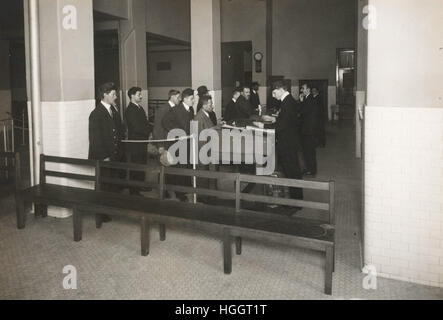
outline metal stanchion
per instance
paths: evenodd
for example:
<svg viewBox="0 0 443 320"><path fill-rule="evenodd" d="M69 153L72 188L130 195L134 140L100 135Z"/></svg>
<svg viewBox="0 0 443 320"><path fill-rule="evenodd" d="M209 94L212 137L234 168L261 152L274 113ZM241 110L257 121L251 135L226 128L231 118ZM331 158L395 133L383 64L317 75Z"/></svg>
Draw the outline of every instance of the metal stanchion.
<svg viewBox="0 0 443 320"><path fill-rule="evenodd" d="M196 163L197 159L196 154L196 144L195 137L196 136L192 135L192 143L193 165L193 169L195 172L196 168ZM196 179L197 179L196 176L193 176L193 188L195 189L197 188ZM197 194L195 193L193 195L193 199L195 205L197 202Z"/></svg>
<svg viewBox="0 0 443 320"><path fill-rule="evenodd" d="M14 125L14 121L12 118L11 123L11 148L12 152L15 152L15 139L14 135L15 136L14 132L15 128Z"/></svg>
<svg viewBox="0 0 443 320"><path fill-rule="evenodd" d="M24 124L25 116L25 111L23 108L22 115L22 146L25 146L26 145L25 140L25 128Z"/></svg>
<svg viewBox="0 0 443 320"><path fill-rule="evenodd" d="M5 153L8 152L7 139L7 133L6 126L6 122L4 122L3 125L3 129L4 147L4 151ZM9 158L5 157L4 163L7 168L8 165L8 159ZM5 173L5 177L7 181L9 177L8 175L8 171L6 169Z"/></svg>

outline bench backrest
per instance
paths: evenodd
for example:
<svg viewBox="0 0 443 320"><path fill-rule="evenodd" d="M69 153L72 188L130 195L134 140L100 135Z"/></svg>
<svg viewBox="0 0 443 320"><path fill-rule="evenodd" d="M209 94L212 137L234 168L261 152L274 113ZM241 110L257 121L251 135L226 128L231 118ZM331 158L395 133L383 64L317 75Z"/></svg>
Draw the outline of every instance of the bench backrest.
<svg viewBox="0 0 443 320"><path fill-rule="evenodd" d="M161 184L158 179L154 182L149 182L147 178L148 178L148 173L152 173L152 168L146 165L130 163L109 162L103 161L99 161L97 169L97 183L96 190L102 190L104 184L111 184L116 186L125 187L131 187L152 188L160 190L164 188L159 185ZM144 181L135 180L131 179L131 173L138 173L140 172L145 173L145 177ZM104 170L109 170L107 169L112 169L118 172L118 174L114 174L111 178L108 174L103 174ZM159 175L160 171L161 170L157 170L156 174Z"/></svg>
<svg viewBox="0 0 443 320"><path fill-rule="evenodd" d="M242 210L242 201L246 201L289 206L314 209L328 212L328 219L330 224L335 224L334 202L335 186L334 181L325 182L288 179L264 176L245 175L237 173L216 172L168 167L169 168L162 168L160 174L160 180L163 181L162 185L164 186L163 191L175 191L207 196L213 196L222 199L231 200L235 200L235 206L237 211ZM328 192L327 202L298 200L290 199L265 195L250 194L242 192L242 185L251 183L266 186L293 187ZM164 184L165 177L169 175L203 178L228 181L232 182L235 187L235 191L221 191L204 188L198 185L195 189L193 186L181 186ZM163 196L163 192L159 193Z"/></svg>
<svg viewBox="0 0 443 320"><path fill-rule="evenodd" d="M47 184L47 177L62 178L66 178L66 179L83 181L96 182L97 178L97 172L98 162L93 160L78 159L72 158L61 157L51 156L47 156L42 154L40 157L40 184ZM66 165L72 165L86 167L90 167L95 169L95 173L93 175L89 175L67 172L61 168L58 169L48 170L46 164L51 163Z"/></svg>
<svg viewBox="0 0 443 320"><path fill-rule="evenodd" d="M236 186L240 175L236 173L218 172L203 170L198 170L186 169L170 167L162 167L160 174L160 180L164 182L167 176L183 176L193 178L193 177L219 181L231 182L235 186ZM191 186L187 187L185 186L171 185L164 183L164 191L172 191L181 192L200 195L207 196L212 196L220 199L227 200L236 200L237 196L235 191L222 191L211 189L206 188L199 186L199 185L195 188Z"/></svg>
<svg viewBox="0 0 443 320"><path fill-rule="evenodd" d="M323 202L319 201L298 200L262 195L250 194L238 192L239 201L243 200L248 201L271 204L305 208L319 210L328 212L329 224L335 224L334 200L335 196L335 182L333 181L324 182L320 181L312 181L289 179L264 176L240 175L239 183L253 183L261 185L268 185L283 187L308 189L326 192L328 193L327 201Z"/></svg>
<svg viewBox="0 0 443 320"><path fill-rule="evenodd" d="M156 172L158 179L154 182L147 181L147 173L143 182L130 179L130 172L137 172L152 173L152 167L140 164L111 162L55 157L41 155L40 172L40 183L44 184L48 176L94 182L96 190L102 190L103 184L110 184L122 187L142 187L157 188L160 200L164 198L165 191L173 191L206 196L211 196L225 200L234 200L237 213L242 209L242 201L299 207L327 211L330 224L335 224L334 202L335 192L335 185L334 181L323 182L288 179L264 176L245 175L237 173L218 172L203 170L196 170L171 167L162 167ZM242 185L251 183L266 186L270 185L282 187L310 189L329 193L326 202L317 201L297 200L271 196L245 193L241 189ZM167 176L180 176L192 179L206 179L227 182L231 182L234 187L234 191L220 191L196 185L186 186L168 184ZM89 175L70 173L46 169L46 163L53 163L92 167L95 167L95 175ZM102 173L108 169L117 170L121 173L111 177Z"/></svg>

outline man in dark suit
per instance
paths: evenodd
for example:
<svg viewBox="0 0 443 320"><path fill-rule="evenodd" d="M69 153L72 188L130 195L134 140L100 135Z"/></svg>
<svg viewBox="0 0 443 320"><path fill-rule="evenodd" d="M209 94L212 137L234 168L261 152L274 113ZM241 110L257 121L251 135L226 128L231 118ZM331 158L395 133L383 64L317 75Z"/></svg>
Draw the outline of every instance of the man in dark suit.
<svg viewBox="0 0 443 320"><path fill-rule="evenodd" d="M180 91L174 90L170 90L168 96L169 97L168 102L162 105L156 110L155 115L154 129L153 136L154 140L163 140L167 139L167 132L162 123L163 119L168 112L173 108L179 105L181 97L180 96ZM167 144L165 143L156 143L160 154L162 154Z"/></svg>
<svg viewBox="0 0 443 320"><path fill-rule="evenodd" d="M299 133L300 119L299 121L300 110L299 106L294 99L283 82L279 81L273 85L273 96L277 99L281 101L281 110L277 119L275 131L276 131L276 144L278 161L286 177L292 179L302 179L302 174L297 153L300 148L300 138ZM290 188L290 195L292 199L303 199L303 190L300 188Z"/></svg>
<svg viewBox="0 0 443 320"><path fill-rule="evenodd" d="M241 94L240 91L240 89L236 88L233 92L232 97L227 106L225 112L224 120L227 121L234 121L237 117L237 102Z"/></svg>
<svg viewBox="0 0 443 320"><path fill-rule="evenodd" d="M168 131L164 127L162 122L166 114L168 114L171 110L179 105L181 101L181 96L180 91L172 89L170 90L168 95L169 99L168 102L161 106L156 110L155 115L154 129L153 136L154 140L167 140ZM159 154L162 155L167 147L168 147L168 143L164 142L160 142L155 144L157 145ZM175 176L167 176L166 179L167 184L173 185L176 184ZM167 195L170 200L178 200L174 191L167 191Z"/></svg>
<svg viewBox="0 0 443 320"><path fill-rule="evenodd" d="M103 85L99 89L100 103L97 104L95 109L91 113L89 119L89 159L109 161L120 161L122 157L121 146L122 129L121 118L119 120L119 113L114 107L117 97L116 92L116 88L113 83L108 83Z"/></svg>
<svg viewBox="0 0 443 320"><path fill-rule="evenodd" d="M305 174L313 176L317 174L317 168L316 149L318 145L319 141L318 137L319 133L319 110L318 105L312 95L310 86L307 83L302 86L303 95L302 112L302 145L306 168Z"/></svg>
<svg viewBox="0 0 443 320"><path fill-rule="evenodd" d="M194 102L194 90L189 88L183 91L182 96L182 102L177 106L171 109L163 118L162 123L164 128L168 134L171 130L178 129L183 130L187 137L190 135L190 124L194 117L195 113L193 108ZM181 177L177 176L176 181L177 185L191 186L191 181L190 177ZM187 152L188 155L187 160L188 160L186 165L181 165L178 167L186 168L190 168L190 146L191 144L189 139L187 145L188 145ZM177 196L178 196L184 201L192 201L190 194L185 195L177 192Z"/></svg>
<svg viewBox="0 0 443 320"><path fill-rule="evenodd" d="M197 114L202 108L202 104L200 101L200 99L204 96L209 94L209 91L207 87L205 86L201 86L197 89L199 100L197 106ZM210 118L214 125L214 126L217 125L217 119L216 115L214 111L210 111L209 114Z"/></svg>
<svg viewBox="0 0 443 320"><path fill-rule="evenodd" d="M123 127L121 123L121 119L119 113L114 107L116 103L117 97L116 91L117 89L113 83L107 83L100 86L98 92L100 101L91 113L89 117L89 159L95 160L121 162L123 155L121 144L121 139L123 135L121 131ZM109 169L102 171L102 175L112 178L119 176L119 171ZM120 189L115 186L105 184L101 187L105 191L118 192ZM108 216L100 216L103 222L107 222L111 220Z"/></svg>
<svg viewBox="0 0 443 320"><path fill-rule="evenodd" d="M241 96L238 98L237 103L237 120L241 120L248 119L253 115L253 108L250 102L250 99L251 91L249 87L243 87L241 92Z"/></svg>
<svg viewBox="0 0 443 320"><path fill-rule="evenodd" d="M142 89L138 87L129 88L128 95L130 102L125 113L126 122L128 130L128 140L149 140L149 125L145 110L141 107L142 97ZM143 164L147 164L147 143L128 143L126 147L128 152L128 159L130 163ZM145 180L145 172L130 172L130 180L143 181ZM139 188L132 187L129 194L141 196Z"/></svg>
<svg viewBox="0 0 443 320"><path fill-rule="evenodd" d="M317 107L319 111L319 130L318 134L319 144L318 146L323 148L326 147L326 135L325 124L327 120L327 116L325 111L323 107L322 98L318 89L316 88L312 88L312 95L317 105Z"/></svg>
<svg viewBox="0 0 443 320"><path fill-rule="evenodd" d="M257 110L258 114L261 115L262 108L258 91L259 91L259 86L260 86L258 82L254 82L252 85L252 89L250 97L250 102L252 106L253 110Z"/></svg>

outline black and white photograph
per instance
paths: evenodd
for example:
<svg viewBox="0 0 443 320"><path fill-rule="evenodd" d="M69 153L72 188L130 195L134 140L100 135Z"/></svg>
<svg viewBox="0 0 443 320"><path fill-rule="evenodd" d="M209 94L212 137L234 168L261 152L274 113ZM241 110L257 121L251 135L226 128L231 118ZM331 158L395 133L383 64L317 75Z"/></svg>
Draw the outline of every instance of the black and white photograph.
<svg viewBox="0 0 443 320"><path fill-rule="evenodd" d="M443 0L0 0L0 301L117 301L170 302L157 309L160 319L184 318L266 317L277 313L275 302L320 301L443 300Z"/></svg>

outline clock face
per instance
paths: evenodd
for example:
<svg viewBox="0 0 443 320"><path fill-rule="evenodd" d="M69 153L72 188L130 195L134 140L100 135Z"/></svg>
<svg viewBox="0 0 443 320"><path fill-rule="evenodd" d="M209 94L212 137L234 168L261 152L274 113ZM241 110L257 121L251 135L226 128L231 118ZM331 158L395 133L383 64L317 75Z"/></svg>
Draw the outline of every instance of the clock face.
<svg viewBox="0 0 443 320"><path fill-rule="evenodd" d="M258 52L254 54L254 58L256 61L260 61L264 58L263 57L262 53Z"/></svg>

